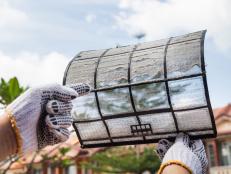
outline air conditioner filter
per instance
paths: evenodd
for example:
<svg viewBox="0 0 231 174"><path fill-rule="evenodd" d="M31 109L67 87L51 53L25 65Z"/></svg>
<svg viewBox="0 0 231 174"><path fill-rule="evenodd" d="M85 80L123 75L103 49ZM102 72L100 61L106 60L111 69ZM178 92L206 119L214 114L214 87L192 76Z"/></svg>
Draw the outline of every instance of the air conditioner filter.
<svg viewBox="0 0 231 174"><path fill-rule="evenodd" d="M74 107L72 114L74 120L73 124L82 147L94 147L152 143L164 138L174 138L180 132L184 132L188 134L193 138L207 138L216 136L216 129L207 86L204 56L204 39L206 31L200 31L185 35L156 41L120 47L101 50L93 50L80 52L69 64L66 70L64 78L64 84L69 84L85 82L91 85L93 89L89 95L80 97L74 100Z"/></svg>

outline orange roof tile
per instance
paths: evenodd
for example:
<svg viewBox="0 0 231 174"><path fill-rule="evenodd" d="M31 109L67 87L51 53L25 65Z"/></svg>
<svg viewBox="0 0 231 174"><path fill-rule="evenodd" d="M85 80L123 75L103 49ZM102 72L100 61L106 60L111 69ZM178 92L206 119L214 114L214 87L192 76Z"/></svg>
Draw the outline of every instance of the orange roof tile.
<svg viewBox="0 0 231 174"><path fill-rule="evenodd" d="M215 119L217 119L222 116L224 115L229 116L231 116L231 104L229 104L225 106L220 108L214 109L213 111Z"/></svg>
<svg viewBox="0 0 231 174"><path fill-rule="evenodd" d="M74 158L78 156L81 157L88 157L99 151L103 150L105 148L99 148L85 149L81 149L78 139L75 134L72 134L71 136L66 142L62 143L52 146L48 146L45 148L39 151L34 161L34 163L39 163L42 159L42 155L48 155L48 157L51 157L58 153L59 153L59 148L62 147L70 147L70 150L66 155L67 158ZM222 116L230 116L231 118L231 104L229 104L223 107L214 109L213 111L215 119L217 119ZM35 153L33 153L23 157L21 157L18 162L14 163L11 168L12 169L19 168L23 168L24 165L30 163Z"/></svg>
<svg viewBox="0 0 231 174"><path fill-rule="evenodd" d="M22 157L16 162L12 165L11 169L19 168L23 168L26 164L30 163L33 159L34 163L38 163L42 161L40 160L43 160L43 155L47 155L48 157L52 157L55 155L59 154L59 149L63 147L69 147L70 149L65 156L65 158L74 158L78 156L83 157L88 157L97 152L98 150L99 152L102 148L85 149L81 149L80 144L75 134L72 134L68 140L66 142L54 145L55 146L48 146L45 148L36 153L35 152ZM33 158L35 154L36 154L34 161ZM81 152L87 151L87 153L83 153Z"/></svg>

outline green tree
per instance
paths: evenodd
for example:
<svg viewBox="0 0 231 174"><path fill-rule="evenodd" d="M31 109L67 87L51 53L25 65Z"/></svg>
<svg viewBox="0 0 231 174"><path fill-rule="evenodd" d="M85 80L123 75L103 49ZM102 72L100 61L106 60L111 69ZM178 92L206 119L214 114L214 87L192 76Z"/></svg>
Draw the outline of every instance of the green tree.
<svg viewBox="0 0 231 174"><path fill-rule="evenodd" d="M50 157L48 157L45 155L43 155L43 160L47 160L50 161L51 166L56 167L60 167L65 168L73 164L73 162L67 155L67 153L72 149L69 147L60 147L59 149L58 147L58 152L54 155Z"/></svg>
<svg viewBox="0 0 231 174"><path fill-rule="evenodd" d="M9 104L14 100L28 88L26 87L24 87L20 85L18 79L15 77L12 78L8 80L10 81L7 81L2 78L1 77L0 86L0 103L4 105L8 105Z"/></svg>
<svg viewBox="0 0 231 174"><path fill-rule="evenodd" d="M90 158L89 162L82 163L83 167L90 169L91 169L96 172L103 173L129 173L140 174L146 171L150 171L149 172L154 174L158 169L160 165L160 162L157 156L154 152L154 148L147 147L139 154L137 154L137 149L132 147L127 148L123 147L114 147L116 148L111 148L101 152L99 152L94 155Z"/></svg>

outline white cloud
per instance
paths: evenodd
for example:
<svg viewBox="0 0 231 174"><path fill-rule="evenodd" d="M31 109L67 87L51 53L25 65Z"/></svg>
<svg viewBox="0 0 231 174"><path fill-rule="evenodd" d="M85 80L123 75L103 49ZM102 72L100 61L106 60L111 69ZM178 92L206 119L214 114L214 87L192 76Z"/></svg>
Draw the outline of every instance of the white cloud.
<svg viewBox="0 0 231 174"><path fill-rule="evenodd" d="M230 11L231 5L231 1L229 0L184 0L168 0L164 1L156 0L120 0L120 14L115 17L120 27L125 30L130 34L134 34L138 32L145 32L148 40L155 39L165 38L166 36L175 35L183 33L191 32L203 29L208 29L208 36L213 40L217 47L221 50L227 50L231 48L231 15Z"/></svg>
<svg viewBox="0 0 231 174"><path fill-rule="evenodd" d="M93 5L91 4L95 5L100 4L98 5L105 4L112 4L117 2L117 0L82 0L78 1L74 0L73 1L73 2L77 3L75 2L82 4L89 4Z"/></svg>
<svg viewBox="0 0 231 174"><path fill-rule="evenodd" d="M10 6L9 2L5 0L1 0L0 3L0 28L7 27L17 27L21 25L27 21L28 20L28 16L22 11L18 9L14 8L11 6Z"/></svg>
<svg viewBox="0 0 231 174"><path fill-rule="evenodd" d="M87 14L85 18L86 22L91 23L96 19L96 15L92 14L88 14L88 16Z"/></svg>
<svg viewBox="0 0 231 174"><path fill-rule="evenodd" d="M17 57L13 57L5 55L5 54L0 51L0 66L1 64L0 73L0 77L2 77L8 79L14 76L18 77L18 78L23 85L27 85L31 86L42 85L50 83L62 83L62 81L65 69L69 61L64 55L54 52L51 53L46 55L40 55L32 53L26 52L18 54Z"/></svg>

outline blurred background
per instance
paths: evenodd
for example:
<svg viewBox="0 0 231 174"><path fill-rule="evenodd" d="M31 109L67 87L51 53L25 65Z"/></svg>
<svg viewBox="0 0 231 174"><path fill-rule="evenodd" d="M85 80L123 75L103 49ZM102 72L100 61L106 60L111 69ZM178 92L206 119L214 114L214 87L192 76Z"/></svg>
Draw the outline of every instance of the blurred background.
<svg viewBox="0 0 231 174"><path fill-rule="evenodd" d="M0 0L0 78L5 79L0 82L0 102L3 108L29 87L55 82L62 83L63 74L68 63L78 52L85 50L98 49L134 44L140 42L156 40L188 33L200 30L207 29L205 44L205 56L208 81L211 103L214 109L219 138L205 141L210 161L211 173L227 172L231 173L231 107L230 103L231 99L231 67L231 15L230 11L231 1L227 0L116 0L42 0L38 1L22 0ZM1 164L0 168L4 168L3 172L22 173L26 171L38 173L93 173L92 168L97 167L101 159L108 160L108 155L119 153L112 150L108 151L104 149L86 150L81 150L75 136L66 144L46 150L28 158L22 158L14 157ZM138 166L136 169L127 169L128 164L120 170L117 165L112 172L123 173L145 173L143 172L155 173L158 167L159 162L156 156L148 156L152 150L150 146L124 147L130 149L125 152L131 157L130 161ZM109 164L101 164L100 166L107 166L98 173L107 173L112 171L104 171L112 168L116 160L121 162L120 156ZM146 166L146 170L139 167L151 160L155 165ZM102 156L91 159L92 155L99 151L103 151ZM143 161L139 161L140 155L146 153ZM86 161L90 163L80 165L78 161ZM122 149L116 149L123 157ZM66 156L69 158L63 158L59 156ZM49 164L58 164L53 166Z"/></svg>
<svg viewBox="0 0 231 174"><path fill-rule="evenodd" d="M206 0L202 1L196 0L96 0L51 0L47 1L43 0L38 1L20 0L0 0L0 76L7 79L16 75L22 84L32 86L54 82L62 82L63 73L68 63L79 51L112 47L119 45L126 45L141 41L150 41L188 33L200 30L207 29L207 33L205 45L205 55L207 66L209 88L213 107L218 107L230 102L231 94L229 90L231 86L229 79L231 72L230 68L231 60L230 55L231 41L231 14L229 11L231 6L231 2L227 0Z"/></svg>

